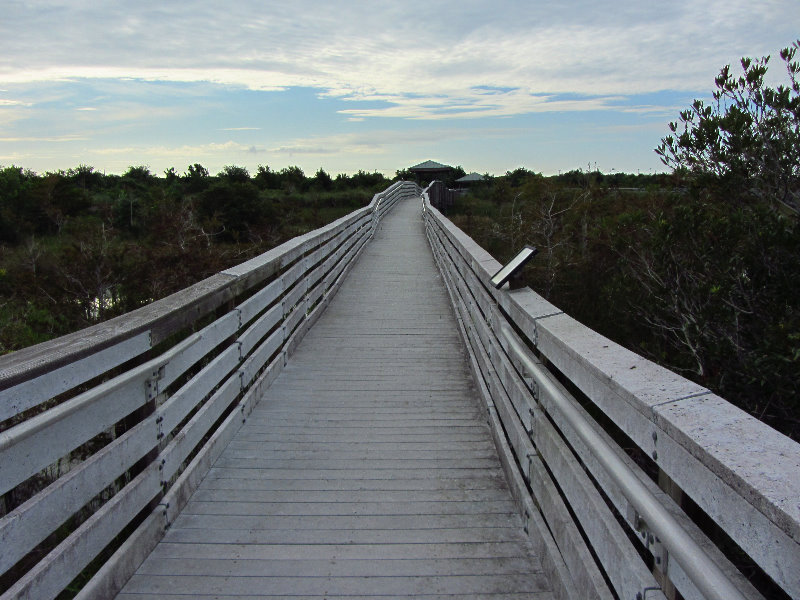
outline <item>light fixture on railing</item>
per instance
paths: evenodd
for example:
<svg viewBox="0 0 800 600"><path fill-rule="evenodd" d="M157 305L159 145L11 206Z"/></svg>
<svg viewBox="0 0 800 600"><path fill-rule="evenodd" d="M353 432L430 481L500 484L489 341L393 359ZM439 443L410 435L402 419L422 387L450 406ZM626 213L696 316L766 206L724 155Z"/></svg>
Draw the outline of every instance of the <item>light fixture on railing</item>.
<svg viewBox="0 0 800 600"><path fill-rule="evenodd" d="M492 277L491 282L498 290L506 283L534 256L538 253L538 249L529 245L526 245L504 266Z"/></svg>

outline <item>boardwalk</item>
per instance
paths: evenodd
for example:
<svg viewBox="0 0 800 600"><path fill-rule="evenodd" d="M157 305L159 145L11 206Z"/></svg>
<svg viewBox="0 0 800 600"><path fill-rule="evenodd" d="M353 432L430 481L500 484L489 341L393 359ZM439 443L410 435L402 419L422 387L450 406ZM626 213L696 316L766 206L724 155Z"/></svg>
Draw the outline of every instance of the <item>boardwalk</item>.
<svg viewBox="0 0 800 600"><path fill-rule="evenodd" d="M323 317L310 331L294 356L156 548L125 587L118 598L192 598L293 597L297 598L370 597L393 598L552 598L549 585L522 532L466 362L453 314L425 238L418 202L404 202L387 217Z"/></svg>

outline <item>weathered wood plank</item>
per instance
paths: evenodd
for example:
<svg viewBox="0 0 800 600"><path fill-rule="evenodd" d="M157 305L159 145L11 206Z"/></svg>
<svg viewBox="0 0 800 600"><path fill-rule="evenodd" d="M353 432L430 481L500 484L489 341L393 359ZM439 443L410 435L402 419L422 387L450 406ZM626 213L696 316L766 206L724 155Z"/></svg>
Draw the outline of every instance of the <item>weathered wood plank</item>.
<svg viewBox="0 0 800 600"><path fill-rule="evenodd" d="M162 542L121 594L230 595L423 596L427 594L491 597L552 597L550 587L526 537L508 489L467 366L447 298L429 252L416 202L398 205L365 247L356 235L338 249L362 254L317 324L307 332L284 369L167 532ZM311 260L328 261L317 251Z"/></svg>
<svg viewBox="0 0 800 600"><path fill-rule="evenodd" d="M530 598L545 598L550 595L547 584L543 579L526 573L496 576L444 576L394 577L390 576L352 577L266 577L262 576L246 577L175 576L134 575L125 590L131 593L153 593L162 595L181 593L198 596L215 595L224 593L244 595L266 590L269 595L283 597L307 594L325 596L371 596L393 594L413 595L428 593L432 590L447 590L451 593L495 594L500 593L528 593Z"/></svg>
<svg viewBox="0 0 800 600"><path fill-rule="evenodd" d="M446 575L451 576L463 575L490 576L525 574L535 577L541 572L532 569L531 561L526 557L436 558L420 559L410 556L397 559L379 559L371 558L347 559L326 557L318 559L292 559L281 557L270 559L208 558L168 558L157 556L145 562L139 571L140 575L204 576L219 577L254 577L269 573L269 577L318 577L322 576L341 577L412 577Z"/></svg>
<svg viewBox="0 0 800 600"><path fill-rule="evenodd" d="M309 491L394 491L398 490L411 492L416 491L433 491L445 492L453 490L468 494L471 490L502 489L503 474L497 474L492 477L485 474L477 474L469 480L441 478L432 479L430 478L398 477L390 479L315 479L260 479L228 478L225 473L218 470L211 470L203 483L203 489L227 489Z"/></svg>
<svg viewBox="0 0 800 600"><path fill-rule="evenodd" d="M150 347L150 333L146 331L81 359L37 377L28 380L8 389L0 391L0 422L16 415L79 385L147 351Z"/></svg>
<svg viewBox="0 0 800 600"><path fill-rule="evenodd" d="M248 522L238 521L242 526L239 530L230 526L236 524L229 519L225 521L218 519L214 521L216 528L187 527L195 521L177 521L164 537L164 543L200 544L209 542L210 535L219 543L256 545L269 544L296 544L334 546L338 544L377 544L381 545L412 544L422 546L441 543L458 544L463 546L512 541L518 544L524 543L519 537L519 520L510 516L508 526L466 527L475 518L471 516L459 522L427 519L432 527L413 529L418 520L409 516L405 522L396 521L398 526L389 528L376 528L366 521L343 523L344 528L327 529L311 526L306 529L288 529L281 527L260 529L256 528L263 518L252 519ZM297 523L305 523L304 519L298 519Z"/></svg>
<svg viewBox="0 0 800 600"><path fill-rule="evenodd" d="M320 560L328 558L333 555L342 560L391 559L415 558L420 559L448 559L459 558L470 559L481 558L500 559L527 556L526 548L515 542L453 543L413 544L339 544L334 548L329 548L327 544L233 544L213 543L189 544L165 542L154 551L150 560L158 560L162 558L192 558L203 559L226 558L238 558L244 560L266 560L275 559L298 560Z"/></svg>

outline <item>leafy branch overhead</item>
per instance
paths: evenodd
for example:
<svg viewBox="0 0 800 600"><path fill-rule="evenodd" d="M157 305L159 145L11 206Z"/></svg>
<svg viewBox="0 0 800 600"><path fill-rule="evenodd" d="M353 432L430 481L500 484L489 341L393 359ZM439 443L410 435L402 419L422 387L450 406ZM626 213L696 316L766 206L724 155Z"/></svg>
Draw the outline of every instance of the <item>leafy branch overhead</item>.
<svg viewBox="0 0 800 600"><path fill-rule="evenodd" d="M696 99L690 107L680 113L679 121L670 123L672 134L664 137L656 151L664 164L673 169L685 171L702 180L700 185L709 185L708 175L712 175L723 191L735 192L735 197L744 202L760 201L787 208L794 212L800 211L800 75L800 62L795 60L800 44L800 39L780 52L789 82L772 88L765 82L770 60L769 55L758 59L741 58L741 75L734 74L729 64L723 68L715 81L716 87L711 104Z"/></svg>

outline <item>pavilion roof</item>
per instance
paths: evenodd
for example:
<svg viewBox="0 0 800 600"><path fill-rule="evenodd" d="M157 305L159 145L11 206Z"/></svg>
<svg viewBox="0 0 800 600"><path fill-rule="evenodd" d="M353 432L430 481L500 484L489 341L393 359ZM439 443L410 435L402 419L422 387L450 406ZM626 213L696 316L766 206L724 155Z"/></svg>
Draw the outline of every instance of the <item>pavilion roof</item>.
<svg viewBox="0 0 800 600"><path fill-rule="evenodd" d="M430 160L428 160L414 166L409 169L411 171L439 171L452 169L452 167Z"/></svg>
<svg viewBox="0 0 800 600"><path fill-rule="evenodd" d="M466 183L480 181L486 180L484 176L476 172L472 172L456 180L457 183Z"/></svg>

